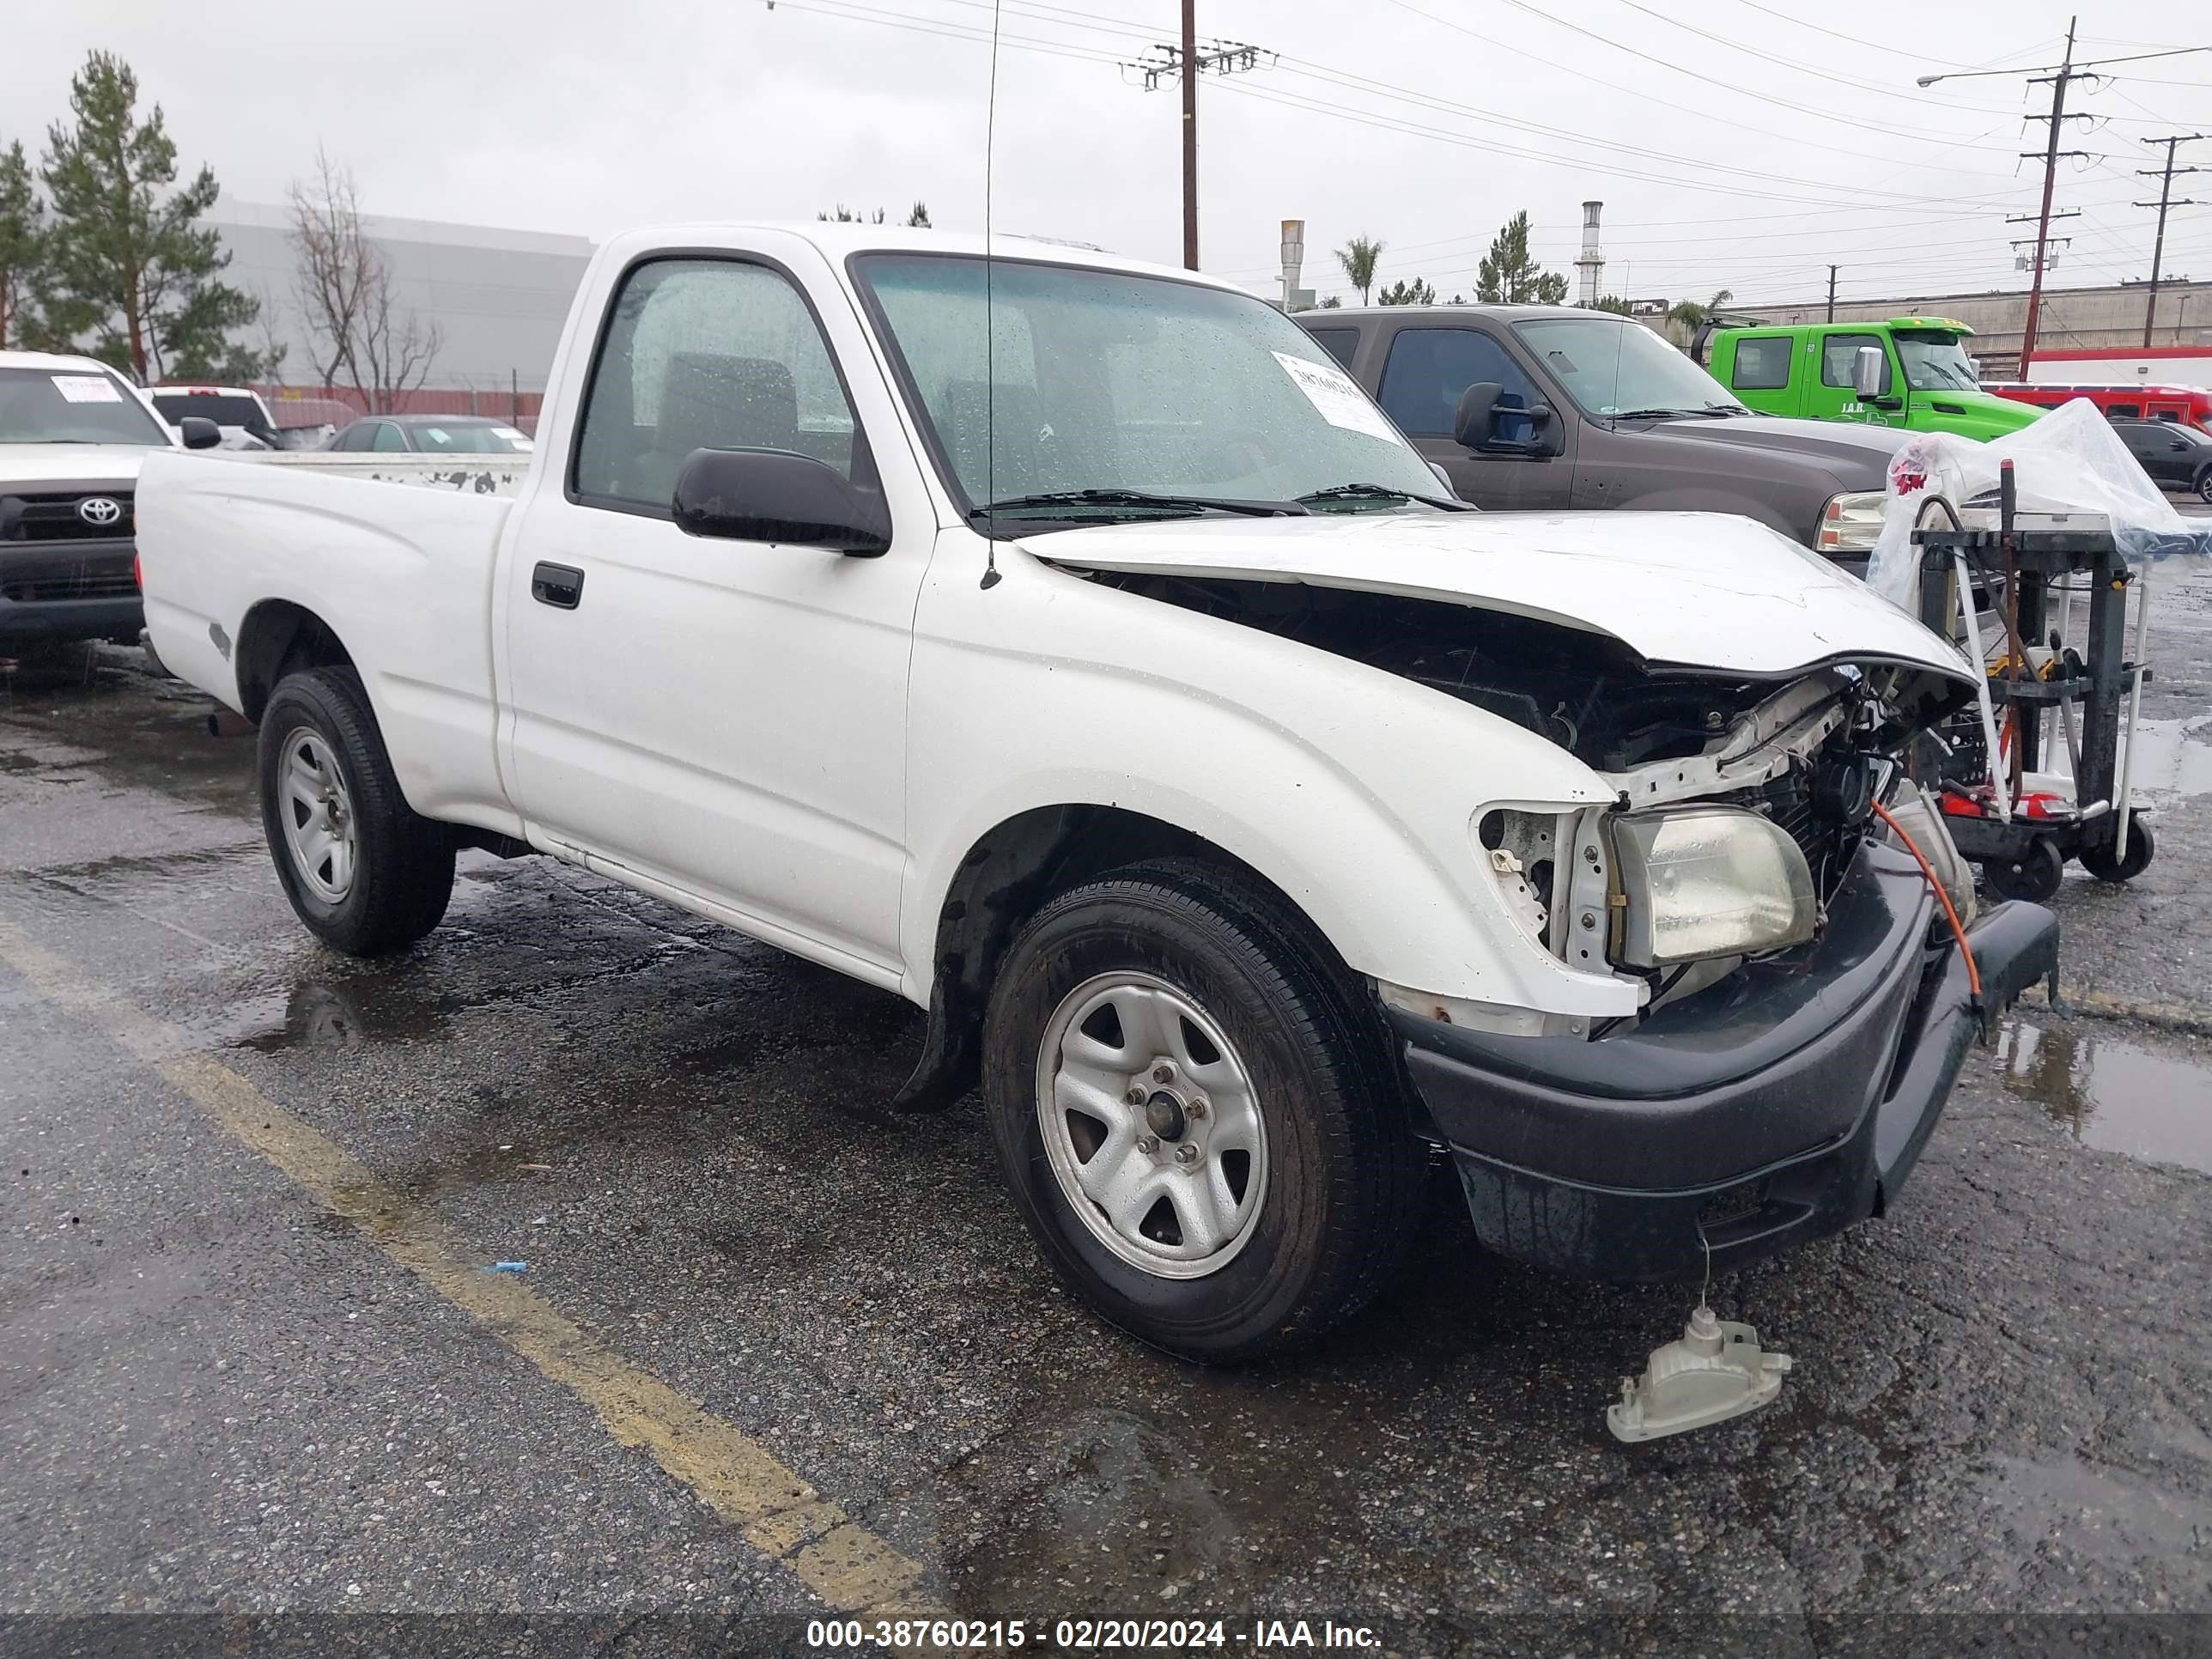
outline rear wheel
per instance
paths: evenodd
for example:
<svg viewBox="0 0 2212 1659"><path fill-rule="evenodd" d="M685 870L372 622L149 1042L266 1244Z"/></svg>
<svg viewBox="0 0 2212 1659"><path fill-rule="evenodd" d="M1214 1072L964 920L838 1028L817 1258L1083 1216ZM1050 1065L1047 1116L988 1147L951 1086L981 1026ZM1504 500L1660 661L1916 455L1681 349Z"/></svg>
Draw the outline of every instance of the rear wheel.
<svg viewBox="0 0 2212 1659"><path fill-rule="evenodd" d="M264 830L278 874L296 915L321 940L347 955L369 957L402 949L425 936L443 918L454 877L454 840L449 829L413 813L404 799L358 678L350 667L331 667L294 673L279 683L259 721L258 762Z"/></svg>
<svg viewBox="0 0 2212 1659"><path fill-rule="evenodd" d="M2200 499L2208 503L2212 503L2212 464L2208 464L2197 475L2194 487Z"/></svg>
<svg viewBox="0 0 2212 1659"><path fill-rule="evenodd" d="M1389 1278L1420 1215L1425 1157L1379 1062L1381 1040L1322 950L1273 896L1216 872L1176 860L1118 872L1054 899L1018 936L995 981L985 1026L984 1089L995 1140L1018 1207L1058 1272L1104 1316L1158 1346L1195 1359L1228 1363L1255 1359L1307 1341L1355 1311Z"/></svg>

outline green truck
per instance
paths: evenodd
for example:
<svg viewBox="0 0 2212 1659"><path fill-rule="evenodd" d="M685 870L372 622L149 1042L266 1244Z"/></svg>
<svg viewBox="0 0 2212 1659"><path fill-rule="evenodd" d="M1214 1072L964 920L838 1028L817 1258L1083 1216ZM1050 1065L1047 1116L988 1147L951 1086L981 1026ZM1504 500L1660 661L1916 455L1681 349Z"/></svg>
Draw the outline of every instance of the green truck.
<svg viewBox="0 0 2212 1659"><path fill-rule="evenodd" d="M1881 322L1860 321L1782 325L1741 322L1715 329L1693 346L1692 355L1705 360L1698 346L1710 345L1710 373L1747 407L1777 416L1941 431L1984 441L2017 430L2039 417L2040 410L1984 392L1965 343L1973 331L1963 323L1942 318L1904 317Z"/></svg>

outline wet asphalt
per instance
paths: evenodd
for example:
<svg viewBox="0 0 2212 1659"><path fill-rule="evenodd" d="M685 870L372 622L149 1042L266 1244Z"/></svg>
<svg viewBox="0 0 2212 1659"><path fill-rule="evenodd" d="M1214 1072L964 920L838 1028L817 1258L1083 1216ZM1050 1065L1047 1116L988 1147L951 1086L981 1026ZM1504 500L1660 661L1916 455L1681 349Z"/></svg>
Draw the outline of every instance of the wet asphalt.
<svg viewBox="0 0 2212 1659"><path fill-rule="evenodd" d="M1482 1256L1442 1189L1404 1282L1316 1353L1266 1370L1209 1372L1162 1357L1096 1322L1052 1280L1000 1188L979 1108L916 1121L883 1109L919 1046L919 1017L904 1004L549 860L467 856L447 924L410 955L367 965L320 950L290 917L272 875L251 799L251 739L209 738L204 701L112 647L58 678L20 676L0 710L0 924L173 1028L442 1222L483 1263L521 1261L536 1291L623 1358L746 1433L923 1569L931 1601L973 1617L1220 1617L1236 1650L1259 1619L1340 1620L1407 1654L1513 1647L1498 1620L1680 1613L1788 1638L1874 1613L2013 1614L2063 1645L2087 1615L2212 1609L2212 577L2160 581L2146 714L2172 752L2154 781L2160 857L2124 890L2071 872L2060 898L2073 1012L2027 1006L1969 1069L1893 1216L1717 1282L1713 1302L1796 1359L1780 1401L1733 1425L1639 1448L1610 1439L1601 1409L1690 1305L1681 1289L1591 1286ZM92 1021L0 962L0 1609L23 1614L485 1610L818 1614L798 1581L575 1399L222 1127ZM798 1624L748 1626L804 1650Z"/></svg>

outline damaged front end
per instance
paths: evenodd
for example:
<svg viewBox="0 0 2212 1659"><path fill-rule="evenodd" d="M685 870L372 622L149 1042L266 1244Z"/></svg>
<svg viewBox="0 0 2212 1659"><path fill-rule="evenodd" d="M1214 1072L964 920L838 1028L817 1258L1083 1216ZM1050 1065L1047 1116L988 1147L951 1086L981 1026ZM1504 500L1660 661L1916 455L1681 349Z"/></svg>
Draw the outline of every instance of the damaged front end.
<svg viewBox="0 0 2212 1659"><path fill-rule="evenodd" d="M2000 904L1969 928L1970 967L1918 863L1886 832L1875 805L1917 800L1904 764L1911 739L1972 695L1965 668L1934 654L1842 653L1785 673L1747 673L1653 662L1617 638L1549 620L1423 598L1291 583L1120 571L1099 578L1403 676L1539 732L1597 771L1613 794L1602 806L1498 800L1477 815L1476 837L1502 907L1523 932L1567 966L1638 986L1636 1012L1607 1020L1463 1001L1378 983L1413 1098L1457 1168L1478 1234L1494 1250L1565 1271L1615 1280L1670 1277L1751 1259L1881 1212L1913 1166L1986 1014L2056 972L2057 923L2035 905Z"/></svg>
<svg viewBox="0 0 2212 1659"><path fill-rule="evenodd" d="M1910 661L1839 661L1778 677L1648 662L1620 640L1547 620L1420 598L1288 583L1117 572L1097 579L1378 668L1481 708L1556 744L1595 770L1613 795L1601 808L1504 801L1480 813L1474 830L1500 904L1524 931L1568 967L1635 981L1641 1017L1714 984L1748 960L1808 943L1823 929L1827 904L1877 823L1874 804L1898 785L1909 740L1971 695L1962 676ZM1505 1035L1597 1037L1625 1024L1474 1003L1384 983L1383 1001L1434 1019Z"/></svg>

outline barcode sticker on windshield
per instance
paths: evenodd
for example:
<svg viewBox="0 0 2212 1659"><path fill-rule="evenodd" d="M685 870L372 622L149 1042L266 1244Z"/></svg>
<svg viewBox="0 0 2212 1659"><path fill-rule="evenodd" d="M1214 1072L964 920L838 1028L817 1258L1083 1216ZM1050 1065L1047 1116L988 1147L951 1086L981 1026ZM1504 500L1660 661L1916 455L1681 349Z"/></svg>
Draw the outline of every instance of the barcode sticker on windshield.
<svg viewBox="0 0 2212 1659"><path fill-rule="evenodd" d="M72 404L119 403L123 401L119 389L114 382L104 376L56 374L51 377L55 388L66 401Z"/></svg>
<svg viewBox="0 0 2212 1659"><path fill-rule="evenodd" d="M1326 421L1333 425L1395 443L1401 441L1395 429L1348 376L1335 368L1275 350L1273 354L1285 373Z"/></svg>

